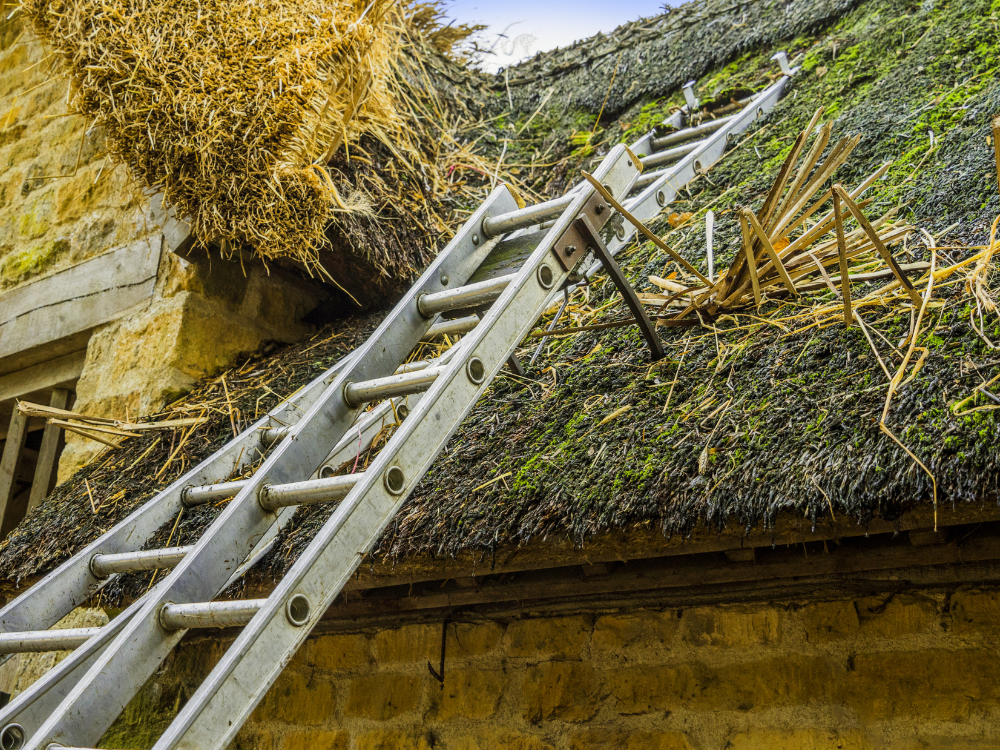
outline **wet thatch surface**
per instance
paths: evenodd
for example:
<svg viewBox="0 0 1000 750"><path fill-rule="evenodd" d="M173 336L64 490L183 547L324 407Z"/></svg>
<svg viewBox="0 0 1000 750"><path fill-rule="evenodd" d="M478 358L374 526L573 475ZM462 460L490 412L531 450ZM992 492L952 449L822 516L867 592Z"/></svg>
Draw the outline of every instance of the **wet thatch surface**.
<svg viewBox="0 0 1000 750"><path fill-rule="evenodd" d="M638 333L630 327L585 333L559 341L530 369L526 383L503 374L472 413L377 546L380 559L491 550L540 538L570 538L581 543L607 529L651 528L680 535L698 526L760 528L775 524L785 512L806 515L822 525L833 514L863 523L875 517L889 519L934 500L930 478L877 427L888 383L859 328L772 325L745 317L717 321L717 331L661 329L668 359L652 368ZM903 0L869 0L814 35L786 42L804 68L784 101L749 133L747 142L694 184L676 211L714 207L720 268L737 245L736 206L758 207L792 141L821 102L834 122L833 140L857 132L863 140L839 180L851 184L892 158L890 175L873 190L873 214L904 203L904 218L939 235L942 264L958 261L986 242L990 224L1000 211L992 149L987 144L990 117L1000 109L995 46L986 42L1000 15L986 0L956 0L913 5ZM913 381L898 391L886 424L935 475L940 505L992 504L998 501L997 413L982 395L956 414L953 407L1000 371L1000 351L993 351L969 328L970 302L962 284L939 285L919 340L929 355ZM166 439L134 466L154 437L102 457L61 488L0 547L0 573L12 583L51 568L183 470L177 462L154 481L170 450ZM355 344L375 322L374 318L340 323L313 340L249 362L226 376L235 403L245 421L307 381ZM194 432L182 452L189 464L208 454L231 434L228 410L220 406L221 383L207 382L185 401L195 412L207 402L210 421ZM285 570L331 510L318 508L299 512L260 571L265 577ZM706 87L759 88L771 69L769 46L744 56L738 67L716 68L701 81ZM514 153L529 154L548 141L561 159L573 149L563 112L542 115ZM704 263L704 223L698 216L675 231L664 221L656 230L690 259ZM625 251L623 265L641 291L649 274L663 275L666 258L644 244ZM674 90L662 99L639 100L603 137L608 141L681 100ZM894 345L910 329L908 308L893 306L864 318ZM171 543L192 543L216 509L185 515ZM616 299L610 287L599 284L591 289L591 309ZM778 301L764 307L765 316L788 316L795 308ZM135 593L148 583L148 573L141 581L123 582L117 594ZM882 355L892 369L901 359L879 338ZM924 246L910 242L913 261L928 258ZM590 322L619 318L623 312L612 307ZM516 133L517 122L497 125L500 136ZM564 161L570 177L585 154ZM992 319L986 333L1000 339L1000 326ZM99 509L92 511L85 478Z"/></svg>

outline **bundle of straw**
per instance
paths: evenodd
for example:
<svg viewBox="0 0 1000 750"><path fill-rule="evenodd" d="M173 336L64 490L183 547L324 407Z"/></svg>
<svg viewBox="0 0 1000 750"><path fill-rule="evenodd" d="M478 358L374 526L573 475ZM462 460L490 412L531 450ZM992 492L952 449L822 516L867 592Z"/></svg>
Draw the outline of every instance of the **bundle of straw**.
<svg viewBox="0 0 1000 750"><path fill-rule="evenodd" d="M73 84L71 108L106 128L110 156L127 164L147 189L164 192L167 202L192 222L196 235L205 240L249 245L266 258L290 257L312 268L325 226L335 210L363 210L363 202L340 197L324 166L338 146L389 123L395 116L386 83L395 34L384 20L393 0L147 0L23 0L23 8L39 37L63 57Z"/></svg>

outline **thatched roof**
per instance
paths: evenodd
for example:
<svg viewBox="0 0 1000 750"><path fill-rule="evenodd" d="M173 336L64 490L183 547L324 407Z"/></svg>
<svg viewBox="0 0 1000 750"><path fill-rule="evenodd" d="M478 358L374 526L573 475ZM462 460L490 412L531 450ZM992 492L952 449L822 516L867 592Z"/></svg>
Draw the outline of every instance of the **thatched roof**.
<svg viewBox="0 0 1000 750"><path fill-rule="evenodd" d="M501 375L461 428L377 546L376 556L394 558L493 551L541 539L585 542L607 531L637 529L681 536L697 528L767 529L788 514L822 523L897 518L906 511L932 505L933 482L908 454L877 428L888 383L859 328L777 325L742 317L716 321L716 329L660 329L669 356L653 368L638 333L632 327L588 332L562 339L530 368L527 382ZM907 219L939 236L942 257L958 262L987 241L991 221L1000 213L993 153L986 143L991 115L1000 109L1000 85L991 76L993 50L976 43L975 26L991 23L988 0L961 0L933 13L915 12L899 0L869 0L811 37L783 42L803 67L788 96L748 134L748 141L692 186L690 202L677 204L676 211L715 206L720 265L737 245L736 205L758 206L793 138L822 102L834 118L834 140L848 133L863 136L844 183L869 173L886 159L896 160L888 178L873 191L875 211L903 203ZM923 365L894 398L887 425L935 477L938 505L979 507L999 502L1000 468L995 447L1000 431L995 405L972 390L1000 372L1000 357L970 326L970 298L962 283L940 284L918 343L928 349ZM142 438L100 458L56 491L0 548L0 574L12 582L35 576L85 544L184 469L175 463L155 482L148 477L166 462L170 442ZM252 359L227 376L232 399L246 419L293 391L356 345L378 320L373 316L339 322L315 339ZM185 448L186 466L209 454L231 435L228 411L212 407L223 386L208 380L186 399L189 405L206 404L209 421L195 432ZM262 568L275 575L289 566L331 509L313 507L299 512ZM742 59L736 73L718 66L706 80L714 86L757 89L769 70L770 46ZM689 259L704 258L704 227L696 220L675 230L662 221L657 231ZM897 364L891 349L909 330L909 316L902 307L865 318L884 336L883 357ZM649 274L662 274L665 258L645 244L621 255L624 269L641 289ZM219 509L205 508L186 514L172 543L191 543ZM676 90L663 100L641 100L620 116L626 124L680 100ZM563 143L560 158L572 148L565 131L532 131L524 137ZM588 309L616 300L610 285L594 286ZM1000 333L996 318L986 317L986 333L993 341ZM928 257L924 246L909 245L915 261ZM610 125L605 138L614 143L623 128ZM554 113L541 126L552 129L561 122ZM773 317L780 302L772 302L761 315ZM93 513L83 479L100 507ZM502 135L514 137L518 123L508 123ZM140 584L122 581L118 594ZM520 351L529 358L535 339Z"/></svg>

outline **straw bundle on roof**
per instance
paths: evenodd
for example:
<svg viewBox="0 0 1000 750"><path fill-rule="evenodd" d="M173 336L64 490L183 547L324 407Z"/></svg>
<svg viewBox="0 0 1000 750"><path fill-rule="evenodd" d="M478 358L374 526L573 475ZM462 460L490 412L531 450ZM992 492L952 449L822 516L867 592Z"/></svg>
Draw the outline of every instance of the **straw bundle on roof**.
<svg viewBox="0 0 1000 750"><path fill-rule="evenodd" d="M24 0L23 7L39 36L64 58L75 88L71 107L106 128L110 155L127 164L147 188L163 191L168 202L191 221L200 239L246 243L266 258L290 257L312 267L325 225L335 211L362 208L362 201L339 195L324 166L335 149L367 132L390 130L394 114L386 83L396 32L384 21L392 0Z"/></svg>

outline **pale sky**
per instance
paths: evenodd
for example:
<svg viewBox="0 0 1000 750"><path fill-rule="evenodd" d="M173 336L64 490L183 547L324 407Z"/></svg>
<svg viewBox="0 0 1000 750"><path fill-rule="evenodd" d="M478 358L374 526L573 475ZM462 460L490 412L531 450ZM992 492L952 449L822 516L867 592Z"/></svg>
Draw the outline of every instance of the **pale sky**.
<svg viewBox="0 0 1000 750"><path fill-rule="evenodd" d="M607 32L630 21L659 14L664 6L664 0L617 0L613 2L592 0L452 0L447 7L447 15L462 23L484 23L490 27L482 36L486 47L496 42L494 56L484 62L484 67L492 71L519 61L538 52L566 46L577 40L589 37L600 31ZM506 31L506 39L497 37ZM669 5L678 5L677 0L672 0Z"/></svg>

